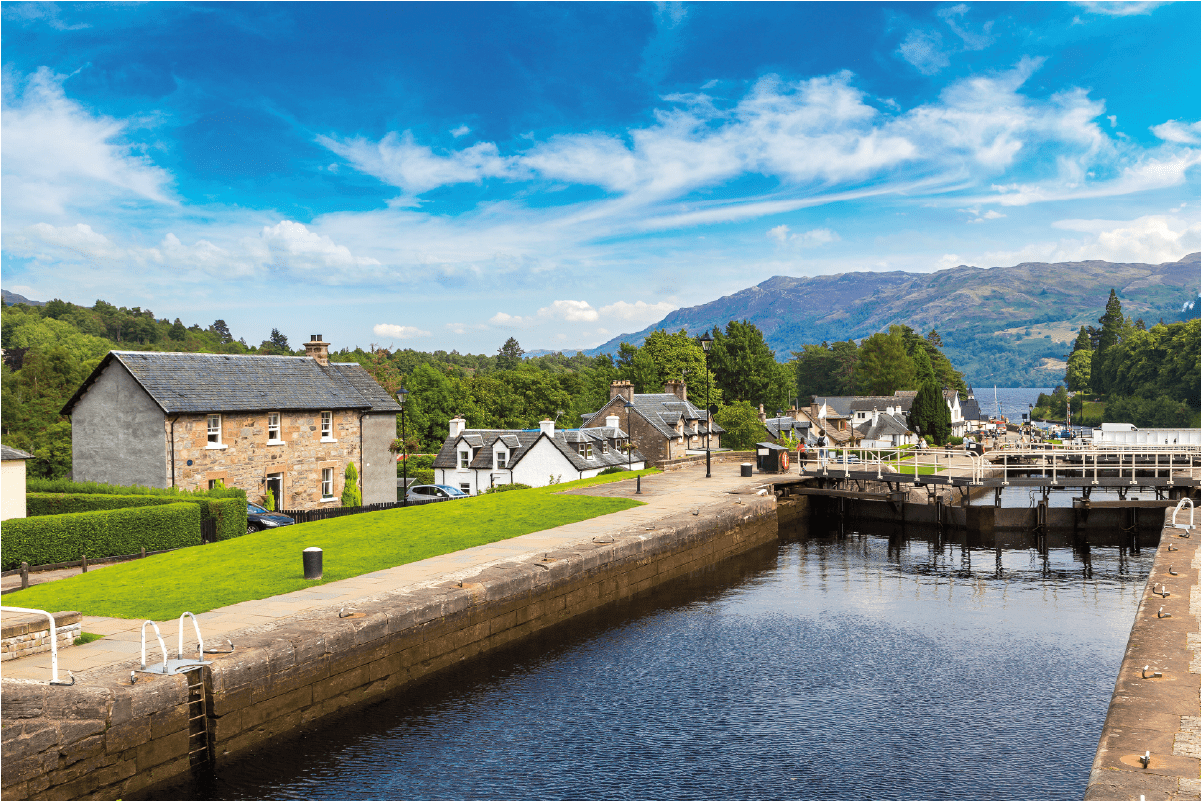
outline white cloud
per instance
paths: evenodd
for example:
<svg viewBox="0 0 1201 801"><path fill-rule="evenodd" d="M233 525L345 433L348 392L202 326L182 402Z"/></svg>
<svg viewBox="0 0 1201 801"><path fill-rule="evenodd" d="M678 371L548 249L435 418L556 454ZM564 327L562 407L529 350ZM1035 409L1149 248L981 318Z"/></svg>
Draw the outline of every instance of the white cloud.
<svg viewBox="0 0 1201 801"><path fill-rule="evenodd" d="M970 8L965 4L961 3L951 7L942 9L936 12L954 33L962 39L965 50L972 51L984 50L996 40L990 33L994 23L990 21L984 23L979 33L970 30L966 23L959 21L965 17Z"/></svg>
<svg viewBox="0 0 1201 801"><path fill-rule="evenodd" d="M787 225L782 224L771 229L767 232L767 236L781 245L788 244L799 246L815 246L840 241L838 234L830 229L824 228L797 233L792 233Z"/></svg>
<svg viewBox="0 0 1201 801"><path fill-rule="evenodd" d="M309 230L301 223L285 220L273 226L265 226L259 234L267 249L271 262L299 273L330 271L350 273L358 269L379 266L380 262L374 258L355 257L347 247L334 243L329 236L318 234ZM327 272L325 277L335 283L338 276Z"/></svg>
<svg viewBox="0 0 1201 801"><path fill-rule="evenodd" d="M1054 228L1084 234L1083 238L1031 243L1018 250L985 253L968 262L988 267L1007 266L1024 262L1066 262L1088 260L1101 260L1119 263L1144 263L1155 264L1176 261L1189 253L1201 251L1201 215L1195 214L1191 217L1168 215L1149 215L1126 221L1093 219L1064 219L1053 223Z"/></svg>
<svg viewBox="0 0 1201 801"><path fill-rule="evenodd" d="M418 144L409 130L401 134L390 132L376 144L360 137L346 140L325 136L318 136L317 141L348 161L361 171L402 189L409 195L417 195L439 186L477 182L487 177L507 176L513 174L513 159L500 157L496 144L481 142L464 149L437 155L430 147Z"/></svg>
<svg viewBox="0 0 1201 801"><path fill-rule="evenodd" d="M585 301L569 300L556 300L549 306L539 309L538 316L545 319L556 319L571 322L592 322L598 319L598 311Z"/></svg>
<svg viewBox="0 0 1201 801"><path fill-rule="evenodd" d="M170 189L171 176L137 151L128 139L133 123L94 114L64 94L62 83L67 78L43 67L27 77L5 71L0 131L3 147L4 214L9 223L64 216L71 209L102 208L111 203L132 199L161 204L174 204Z"/></svg>
<svg viewBox="0 0 1201 801"><path fill-rule="evenodd" d="M420 329L416 327L391 324L376 324L372 330L375 335L381 337L389 337L404 340L418 338L423 338L433 336L430 331Z"/></svg>
<svg viewBox="0 0 1201 801"><path fill-rule="evenodd" d="M918 29L914 29L909 32L897 51L900 56L924 75L932 75L949 66L950 62L948 57L942 48L942 35L936 31L929 31Z"/></svg>
<svg viewBox="0 0 1201 801"><path fill-rule="evenodd" d="M467 125L463 124L451 130L450 132L453 137L458 138L470 133L471 129Z"/></svg>
<svg viewBox="0 0 1201 801"><path fill-rule="evenodd" d="M1186 123L1170 120L1162 124L1153 126L1149 129L1161 140L1177 143L1195 145L1201 144L1201 121L1191 123Z"/></svg>
<svg viewBox="0 0 1201 801"><path fill-rule="evenodd" d="M522 327L527 326L532 322L532 318L510 315L503 312L497 312L488 322L493 325L501 327Z"/></svg>
<svg viewBox="0 0 1201 801"><path fill-rule="evenodd" d="M1077 3L1093 13L1109 16L1125 16L1150 14L1153 10L1164 3L1159 0L1086 0Z"/></svg>
<svg viewBox="0 0 1201 801"><path fill-rule="evenodd" d="M678 307L665 301L652 304L641 301L630 303L623 301L619 301L603 306L598 310L603 317L633 322L650 323L661 319ZM598 333L607 335L608 331L598 328Z"/></svg>

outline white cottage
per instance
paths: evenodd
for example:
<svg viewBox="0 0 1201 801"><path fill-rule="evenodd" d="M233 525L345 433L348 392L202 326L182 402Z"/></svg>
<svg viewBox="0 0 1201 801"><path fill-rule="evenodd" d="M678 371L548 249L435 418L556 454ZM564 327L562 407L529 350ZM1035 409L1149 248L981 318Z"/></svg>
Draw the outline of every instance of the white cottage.
<svg viewBox="0 0 1201 801"><path fill-rule="evenodd" d="M609 416L604 427L557 430L553 421L544 419L536 430L467 429L465 420L458 417L450 421L449 434L433 463L435 483L453 486L473 496L498 484L519 483L537 487L596 476L606 468L615 466L637 470L645 468L645 459L636 449L630 452L628 435L619 427L617 416Z"/></svg>

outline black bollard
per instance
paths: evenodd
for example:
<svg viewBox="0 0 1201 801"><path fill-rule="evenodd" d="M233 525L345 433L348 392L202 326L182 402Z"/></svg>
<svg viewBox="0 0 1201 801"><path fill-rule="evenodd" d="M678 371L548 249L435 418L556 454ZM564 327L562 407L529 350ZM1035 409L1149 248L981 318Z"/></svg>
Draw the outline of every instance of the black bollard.
<svg viewBox="0 0 1201 801"><path fill-rule="evenodd" d="M304 549L303 554L304 579L309 580L321 579L323 574L323 553L322 549L314 547Z"/></svg>
<svg viewBox="0 0 1201 801"><path fill-rule="evenodd" d="M636 494L641 494L641 475L637 476Z"/></svg>

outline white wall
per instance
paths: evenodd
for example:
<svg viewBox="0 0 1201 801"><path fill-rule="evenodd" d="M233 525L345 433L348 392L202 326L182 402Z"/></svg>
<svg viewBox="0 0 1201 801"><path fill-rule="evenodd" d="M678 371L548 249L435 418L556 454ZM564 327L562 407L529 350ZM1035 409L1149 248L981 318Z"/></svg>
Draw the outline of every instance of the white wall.
<svg viewBox="0 0 1201 801"><path fill-rule="evenodd" d="M582 471L577 469L558 448L545 438L540 438L511 470L494 471L490 470L465 470L440 468L435 470L435 482L459 488L461 484L469 484L472 495L487 490L492 484L520 483L535 487L549 486L553 477L556 483L594 477L608 466L598 462L596 467ZM636 461L631 465L635 471L645 468L644 462Z"/></svg>
<svg viewBox="0 0 1201 801"><path fill-rule="evenodd" d="M2 461L0 469L0 520L26 517L26 474L25 461L20 459Z"/></svg>
<svg viewBox="0 0 1201 801"><path fill-rule="evenodd" d="M1162 429L1145 429L1126 431L1117 431L1098 429L1093 430L1093 444L1107 444L1133 446L1149 446L1182 445L1201 446L1201 428L1164 428Z"/></svg>

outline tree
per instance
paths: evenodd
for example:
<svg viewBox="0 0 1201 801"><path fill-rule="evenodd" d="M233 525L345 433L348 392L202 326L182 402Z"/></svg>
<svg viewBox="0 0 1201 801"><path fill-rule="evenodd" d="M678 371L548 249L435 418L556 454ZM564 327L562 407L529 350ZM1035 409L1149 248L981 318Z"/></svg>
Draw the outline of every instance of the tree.
<svg viewBox="0 0 1201 801"><path fill-rule="evenodd" d="M919 384L927 382L936 382L933 366L929 357L924 348L918 348L913 357L915 377Z"/></svg>
<svg viewBox="0 0 1201 801"><path fill-rule="evenodd" d="M168 333L168 335L171 340L179 342L185 340L187 336L187 330L179 318L176 318L171 328Z"/></svg>
<svg viewBox="0 0 1201 801"><path fill-rule="evenodd" d="M1108 392L1108 387L1105 378L1103 362L1108 352L1120 343L1125 323L1120 301L1117 296L1115 290L1111 288L1110 295L1106 305L1104 314L1098 320L1101 324L1097 345L1092 357L1091 374L1097 385L1097 389L1103 392Z"/></svg>
<svg viewBox="0 0 1201 801"><path fill-rule="evenodd" d="M217 319L212 325L209 330L217 335L221 344L228 344L234 341L231 333L225 321L221 319Z"/></svg>
<svg viewBox="0 0 1201 801"><path fill-rule="evenodd" d="M648 350L644 348L639 348L632 359L627 377L634 385L634 391L638 393L653 393L661 391L663 382L654 360Z"/></svg>
<svg viewBox="0 0 1201 801"><path fill-rule="evenodd" d="M273 328L271 332L269 340L271 345L283 351L291 352L288 340L286 336L280 332L277 328Z"/></svg>
<svg viewBox="0 0 1201 801"><path fill-rule="evenodd" d="M344 471L344 483L341 495L341 506L346 507L362 506L362 501L361 489L358 486L358 474L353 462L348 462Z"/></svg>
<svg viewBox="0 0 1201 801"><path fill-rule="evenodd" d="M510 370L514 369L521 363L524 353L517 340L513 337L509 337L504 344L498 349L496 363L497 370Z"/></svg>
<svg viewBox="0 0 1201 801"><path fill-rule="evenodd" d="M746 450L753 449L757 442L766 440L766 430L759 421L757 408L747 401L741 400L723 407L714 416L715 421L726 431L719 436L722 446L738 450Z"/></svg>
<svg viewBox="0 0 1201 801"><path fill-rule="evenodd" d="M941 337L935 329L930 330L925 337L926 342L933 347L940 349L943 347L943 342Z"/></svg>
<svg viewBox="0 0 1201 801"><path fill-rule="evenodd" d="M1080 349L1073 352L1069 358L1065 374L1065 380L1068 389L1073 392L1090 393L1090 380L1093 354L1091 350Z"/></svg>
<svg viewBox="0 0 1201 801"><path fill-rule="evenodd" d="M865 339L859 347L859 365L857 371L857 385L860 392L866 395L891 395L898 389L913 389L916 385L916 369L913 361L906 349L902 333L893 329L888 333L876 333Z"/></svg>
<svg viewBox="0 0 1201 801"><path fill-rule="evenodd" d="M951 432L950 413L940 387L933 381L927 381L921 385L910 411L910 423L924 436L932 436L936 444L945 444Z"/></svg>
<svg viewBox="0 0 1201 801"><path fill-rule="evenodd" d="M640 350L646 351L653 362L659 377L662 381L675 380L683 380L695 387L697 381L703 381L705 365L704 353L698 342L682 329L672 335L661 329L648 334Z"/></svg>
<svg viewBox="0 0 1201 801"><path fill-rule="evenodd" d="M723 332L715 327L713 334L714 341L710 353L710 365L717 385L727 400L746 400L754 406L774 404L778 399L780 373L776 366L775 354L767 345L760 330L748 321L730 321Z"/></svg>

